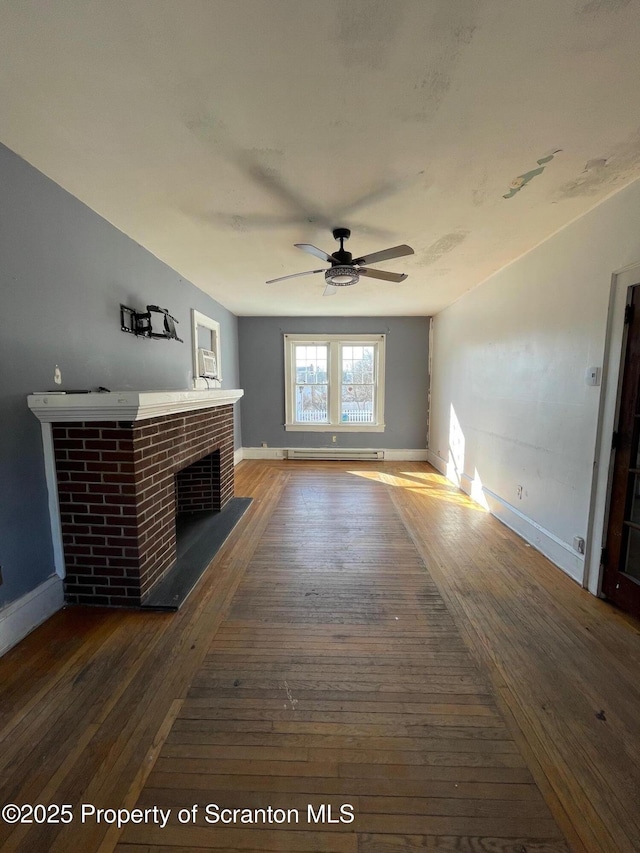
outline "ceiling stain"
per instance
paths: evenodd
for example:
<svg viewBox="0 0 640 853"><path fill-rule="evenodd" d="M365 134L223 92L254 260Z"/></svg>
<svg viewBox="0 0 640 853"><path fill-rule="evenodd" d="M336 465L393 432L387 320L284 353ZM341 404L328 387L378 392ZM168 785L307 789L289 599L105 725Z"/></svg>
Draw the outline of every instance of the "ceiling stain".
<svg viewBox="0 0 640 853"><path fill-rule="evenodd" d="M259 163L265 173L275 172L285 158L285 152L280 149L265 147L244 148L233 143L231 137L225 124L214 112L203 110L185 118L184 125L197 139L209 148L215 148L217 153L240 168L244 171L249 171Z"/></svg>
<svg viewBox="0 0 640 853"><path fill-rule="evenodd" d="M563 149L552 149L536 161L538 165L538 167L520 175L513 179L510 183L510 187L509 192L503 195L503 198L508 199L512 198L534 178L542 174L549 162L553 161L554 155L558 153Z"/></svg>
<svg viewBox="0 0 640 853"><path fill-rule="evenodd" d="M438 43L443 39L466 44L470 43L476 28L478 8L479 4L474 0L459 0L454 5L448 0L437 0L432 5L435 9L431 18L426 20L425 36L431 35Z"/></svg>
<svg viewBox="0 0 640 853"><path fill-rule="evenodd" d="M376 70L382 70L387 67L389 54L396 34L406 11L406 0L394 0L393 4L385 0L343 0L338 7L337 16L338 22L335 38L345 49L340 52L342 61L346 67L363 66Z"/></svg>
<svg viewBox="0 0 640 853"><path fill-rule="evenodd" d="M474 207L478 208L485 204L490 195L493 199L493 190L489 191L489 182L487 170L483 169L480 176L480 179L475 187L471 189L471 202Z"/></svg>
<svg viewBox="0 0 640 853"><path fill-rule="evenodd" d="M246 217L239 215L228 215L226 223L231 230L238 232L245 232L249 230L249 227L246 220Z"/></svg>
<svg viewBox="0 0 640 853"><path fill-rule="evenodd" d="M486 191L479 189L472 189L472 203L475 207L479 207L483 205L486 199Z"/></svg>
<svg viewBox="0 0 640 853"><path fill-rule="evenodd" d="M458 230L444 235L437 240L423 252L419 254L417 261L418 266L430 266L455 249L467 238L470 232L463 230Z"/></svg>
<svg viewBox="0 0 640 853"><path fill-rule="evenodd" d="M461 25L454 28L453 33L455 39L458 43L466 45L470 44L474 34L477 28L475 24L473 25Z"/></svg>
<svg viewBox="0 0 640 853"><path fill-rule="evenodd" d="M209 145L224 145L227 137L227 130L223 122L214 113L207 111L203 111L187 117L184 122L186 128L197 137L200 141Z"/></svg>
<svg viewBox="0 0 640 853"><path fill-rule="evenodd" d="M586 172L592 171L596 169L604 168L608 162L606 158L595 158L588 161L587 162L583 171Z"/></svg>
<svg viewBox="0 0 640 853"><path fill-rule="evenodd" d="M597 15L603 13L614 13L623 9L629 5L630 0L589 0L577 13L581 15Z"/></svg>
<svg viewBox="0 0 640 853"><path fill-rule="evenodd" d="M574 179L559 187L555 199L556 201L584 197L595 196L603 192L622 187L637 178L640 165L640 127L626 142L619 144L612 149L608 156L601 155L588 161L584 170Z"/></svg>
<svg viewBox="0 0 640 853"><path fill-rule="evenodd" d="M413 85L414 97L396 111L401 120L422 123L430 122L451 89L453 79L463 51L471 42L477 27L475 21L476 10L473 2L462 0L454 5L448 1L440 0L433 14L425 20L424 29L425 54L428 58L428 63L421 76Z"/></svg>
<svg viewBox="0 0 640 853"><path fill-rule="evenodd" d="M429 101L439 105L451 86L451 79L443 69L439 68L433 68L427 72L420 84L414 85L414 89L426 91L427 97Z"/></svg>

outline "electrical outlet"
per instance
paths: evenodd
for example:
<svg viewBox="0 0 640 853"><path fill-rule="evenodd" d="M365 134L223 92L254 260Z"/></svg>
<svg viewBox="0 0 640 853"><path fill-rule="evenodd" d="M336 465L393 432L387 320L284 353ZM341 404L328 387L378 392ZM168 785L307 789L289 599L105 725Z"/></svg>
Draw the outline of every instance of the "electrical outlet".
<svg viewBox="0 0 640 853"><path fill-rule="evenodd" d="M264 442L264 440L261 444L262 448L267 448L268 446L267 442Z"/></svg>
<svg viewBox="0 0 640 853"><path fill-rule="evenodd" d="M58 365L55 365L54 374L54 383L60 385L62 382L62 376L61 371Z"/></svg>
<svg viewBox="0 0 640 853"><path fill-rule="evenodd" d="M522 485L518 485L517 488L517 497L521 500L522 500L523 494L523 487Z"/></svg>
<svg viewBox="0 0 640 853"><path fill-rule="evenodd" d="M337 437L338 436L334 435L332 437L332 443L336 443L337 441Z"/></svg>

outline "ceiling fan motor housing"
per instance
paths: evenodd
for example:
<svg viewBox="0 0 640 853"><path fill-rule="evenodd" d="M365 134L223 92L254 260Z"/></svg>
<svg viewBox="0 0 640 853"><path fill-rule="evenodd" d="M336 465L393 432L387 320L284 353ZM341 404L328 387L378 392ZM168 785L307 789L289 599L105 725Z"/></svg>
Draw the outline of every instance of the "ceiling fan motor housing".
<svg viewBox="0 0 640 853"><path fill-rule="evenodd" d="M337 259L341 264L336 264L335 260L330 260L335 270L340 265L346 266L351 264L352 258L352 254L343 248L344 241L349 239L351 232L349 228L337 228L332 231L335 240L340 240L340 249L336 250L332 253L333 258ZM348 282L352 284L356 282Z"/></svg>

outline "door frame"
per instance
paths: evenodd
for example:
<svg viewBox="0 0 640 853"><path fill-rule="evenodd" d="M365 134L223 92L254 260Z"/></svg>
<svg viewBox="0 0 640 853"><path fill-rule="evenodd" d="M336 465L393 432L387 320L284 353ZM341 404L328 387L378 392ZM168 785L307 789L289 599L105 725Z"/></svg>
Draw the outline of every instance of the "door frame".
<svg viewBox="0 0 640 853"><path fill-rule="evenodd" d="M612 436L618 416L622 378L622 364L626 334L624 320L625 308L629 298L629 287L640 283L640 263L633 263L614 273L611 283L602 373L602 385L598 416L590 506L589 511L584 585L593 595L602 596L603 567L601 563L601 553L607 528L608 512L613 470Z"/></svg>

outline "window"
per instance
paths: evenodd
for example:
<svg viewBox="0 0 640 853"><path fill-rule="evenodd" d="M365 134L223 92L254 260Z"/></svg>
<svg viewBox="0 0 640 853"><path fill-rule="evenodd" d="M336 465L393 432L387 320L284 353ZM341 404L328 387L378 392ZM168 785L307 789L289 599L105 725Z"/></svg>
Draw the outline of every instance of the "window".
<svg viewBox="0 0 640 853"><path fill-rule="evenodd" d="M384 361L385 335L322 336L285 334L286 429L294 431L363 431L384 432Z"/></svg>
<svg viewBox="0 0 640 853"><path fill-rule="evenodd" d="M193 381L194 389L220 388L222 384L221 351L220 344L220 323L192 308L192 344L193 366Z"/></svg>

